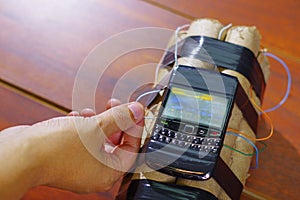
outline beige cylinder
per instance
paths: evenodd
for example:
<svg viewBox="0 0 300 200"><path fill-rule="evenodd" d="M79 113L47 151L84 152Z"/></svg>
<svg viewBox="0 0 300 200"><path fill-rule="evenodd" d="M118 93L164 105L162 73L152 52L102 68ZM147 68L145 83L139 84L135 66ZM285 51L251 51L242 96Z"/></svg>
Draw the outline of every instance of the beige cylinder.
<svg viewBox="0 0 300 200"><path fill-rule="evenodd" d="M263 51L260 51L258 54L257 59L260 64L262 70L264 75L265 82L267 82L269 80L270 74L270 64L268 59L263 53Z"/></svg>
<svg viewBox="0 0 300 200"><path fill-rule="evenodd" d="M260 44L261 36L255 26L250 27L244 26L235 26L233 27L232 27L228 30L227 35L225 41L228 42L246 47L250 49L254 54L256 57L260 49Z"/></svg>
<svg viewBox="0 0 300 200"><path fill-rule="evenodd" d="M214 19L205 18L203 19L198 19L192 22L187 32L187 36L205 36L214 38L218 38L219 33L223 26L218 20Z"/></svg>

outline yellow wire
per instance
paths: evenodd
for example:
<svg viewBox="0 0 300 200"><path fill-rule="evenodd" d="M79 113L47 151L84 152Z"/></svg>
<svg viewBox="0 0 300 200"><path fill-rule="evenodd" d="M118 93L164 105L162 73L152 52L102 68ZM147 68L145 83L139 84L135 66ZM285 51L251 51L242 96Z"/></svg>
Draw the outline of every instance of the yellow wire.
<svg viewBox="0 0 300 200"><path fill-rule="evenodd" d="M227 131L236 133L244 136L253 141L263 141L267 140L271 138L274 132L274 127L271 119L268 115L261 107L256 104L252 96L252 91L253 93L252 87L251 85L250 90L250 100L253 105L262 113L262 117L263 116L267 119L270 126L270 132L268 136L262 138L258 138L250 137L244 133L238 130L233 129L229 128L228 127Z"/></svg>

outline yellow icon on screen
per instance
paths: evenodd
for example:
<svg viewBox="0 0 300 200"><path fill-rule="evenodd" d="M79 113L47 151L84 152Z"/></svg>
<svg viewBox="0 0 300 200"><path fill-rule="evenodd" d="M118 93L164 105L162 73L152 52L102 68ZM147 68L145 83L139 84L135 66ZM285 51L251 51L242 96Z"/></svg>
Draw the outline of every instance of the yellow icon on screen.
<svg viewBox="0 0 300 200"><path fill-rule="evenodd" d="M206 101L212 101L213 99L213 97L211 95L205 94L199 92L193 91L189 91L182 89L173 87L172 90L173 93L177 95L181 95L195 98L200 99Z"/></svg>

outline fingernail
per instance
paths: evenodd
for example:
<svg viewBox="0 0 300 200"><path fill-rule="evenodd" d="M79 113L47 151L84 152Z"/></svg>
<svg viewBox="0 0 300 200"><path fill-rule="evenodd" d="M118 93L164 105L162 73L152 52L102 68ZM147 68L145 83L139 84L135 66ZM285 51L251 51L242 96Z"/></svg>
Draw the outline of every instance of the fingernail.
<svg viewBox="0 0 300 200"><path fill-rule="evenodd" d="M131 103L128 106L128 107L130 110L136 122L138 122L143 118L144 114L144 110L143 106L139 103L135 102Z"/></svg>
<svg viewBox="0 0 300 200"><path fill-rule="evenodd" d="M79 112L75 111L71 111L68 115L69 116L79 116L80 115Z"/></svg>
<svg viewBox="0 0 300 200"><path fill-rule="evenodd" d="M94 113L95 115L95 111L93 109L89 108L84 108L83 110L82 108L81 114L88 113Z"/></svg>

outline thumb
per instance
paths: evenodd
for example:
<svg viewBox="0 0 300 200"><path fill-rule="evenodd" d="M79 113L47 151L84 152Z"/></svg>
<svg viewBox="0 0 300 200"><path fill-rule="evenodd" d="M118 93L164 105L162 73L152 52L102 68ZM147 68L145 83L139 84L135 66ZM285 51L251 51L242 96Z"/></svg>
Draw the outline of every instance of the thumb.
<svg viewBox="0 0 300 200"><path fill-rule="evenodd" d="M134 102L127 104L123 104L112 108L96 116L99 125L102 130L106 136L107 137L109 137L115 133L122 131L126 132L126 131L130 129L143 120L144 112L144 108L141 103L135 102Z"/></svg>

